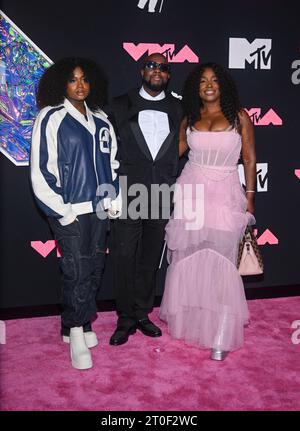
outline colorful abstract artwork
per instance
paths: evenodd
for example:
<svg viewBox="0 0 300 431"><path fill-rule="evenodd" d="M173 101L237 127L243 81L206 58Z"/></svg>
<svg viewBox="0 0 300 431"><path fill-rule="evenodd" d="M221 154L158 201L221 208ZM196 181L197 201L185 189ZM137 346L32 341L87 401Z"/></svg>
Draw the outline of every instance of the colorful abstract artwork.
<svg viewBox="0 0 300 431"><path fill-rule="evenodd" d="M2 11L0 11L0 151L17 166L24 165L28 165L29 161L30 143L33 124L37 114L36 97L36 93L39 80L45 69L53 63Z"/></svg>

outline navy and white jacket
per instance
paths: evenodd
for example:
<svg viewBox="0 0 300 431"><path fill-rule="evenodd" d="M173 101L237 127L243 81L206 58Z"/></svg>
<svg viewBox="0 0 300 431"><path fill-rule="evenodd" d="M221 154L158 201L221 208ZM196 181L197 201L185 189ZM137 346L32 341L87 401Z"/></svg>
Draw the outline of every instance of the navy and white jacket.
<svg viewBox="0 0 300 431"><path fill-rule="evenodd" d="M117 143L114 130L106 115L103 111L91 112L86 104L87 120L66 98L62 105L54 107L47 107L41 110L37 117L33 128L30 163L31 167L31 179L34 193L43 212L48 216L57 218L62 225L70 224L75 220L77 215L95 212L100 200L102 208L116 211L120 210L121 203L117 197L118 191L118 178L115 171L120 166L116 159ZM99 186L104 189L99 196L97 190Z"/></svg>

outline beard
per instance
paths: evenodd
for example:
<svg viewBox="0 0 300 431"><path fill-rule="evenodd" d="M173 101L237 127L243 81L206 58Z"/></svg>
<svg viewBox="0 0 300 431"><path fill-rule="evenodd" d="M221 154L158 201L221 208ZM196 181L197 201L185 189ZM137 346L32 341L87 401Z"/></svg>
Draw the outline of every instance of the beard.
<svg viewBox="0 0 300 431"><path fill-rule="evenodd" d="M155 83L150 82L152 81L148 81L143 78L142 77L142 82L144 86L150 90L157 92L160 92L167 88L167 82Z"/></svg>

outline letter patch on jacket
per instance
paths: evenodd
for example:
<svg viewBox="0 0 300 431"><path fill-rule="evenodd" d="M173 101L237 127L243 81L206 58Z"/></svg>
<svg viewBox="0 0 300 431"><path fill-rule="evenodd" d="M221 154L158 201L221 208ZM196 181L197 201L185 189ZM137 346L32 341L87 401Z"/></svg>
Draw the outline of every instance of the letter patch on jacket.
<svg viewBox="0 0 300 431"><path fill-rule="evenodd" d="M108 129L104 127L103 126L100 130L99 135L100 147L100 151L104 153L109 153L110 151L109 145L110 139L110 133Z"/></svg>

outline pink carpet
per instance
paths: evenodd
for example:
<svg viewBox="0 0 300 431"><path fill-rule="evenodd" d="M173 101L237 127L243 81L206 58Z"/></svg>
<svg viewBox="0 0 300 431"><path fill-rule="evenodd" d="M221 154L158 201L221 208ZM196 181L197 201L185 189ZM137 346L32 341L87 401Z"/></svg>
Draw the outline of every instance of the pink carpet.
<svg viewBox="0 0 300 431"><path fill-rule="evenodd" d="M99 313L94 326L101 344L92 350L94 365L93 369L82 371L73 369L70 364L68 346L60 342L59 331L60 322L58 317L31 318L6 321L6 344L1 344L1 411L28 410L44 410L148 411L179 411L272 410L300 410L300 344L293 344L291 338L294 331L291 327L292 322L300 319L300 297L290 297L248 301L251 317L251 324L245 331L245 345L243 349L229 355L224 362L216 362L209 359L209 351L200 350L173 339L166 332L166 326L158 320L158 308L153 311L151 318L163 329L163 336L156 339L146 337L139 332L131 337L126 345L111 347L108 343L115 324L115 314L111 312Z"/></svg>

